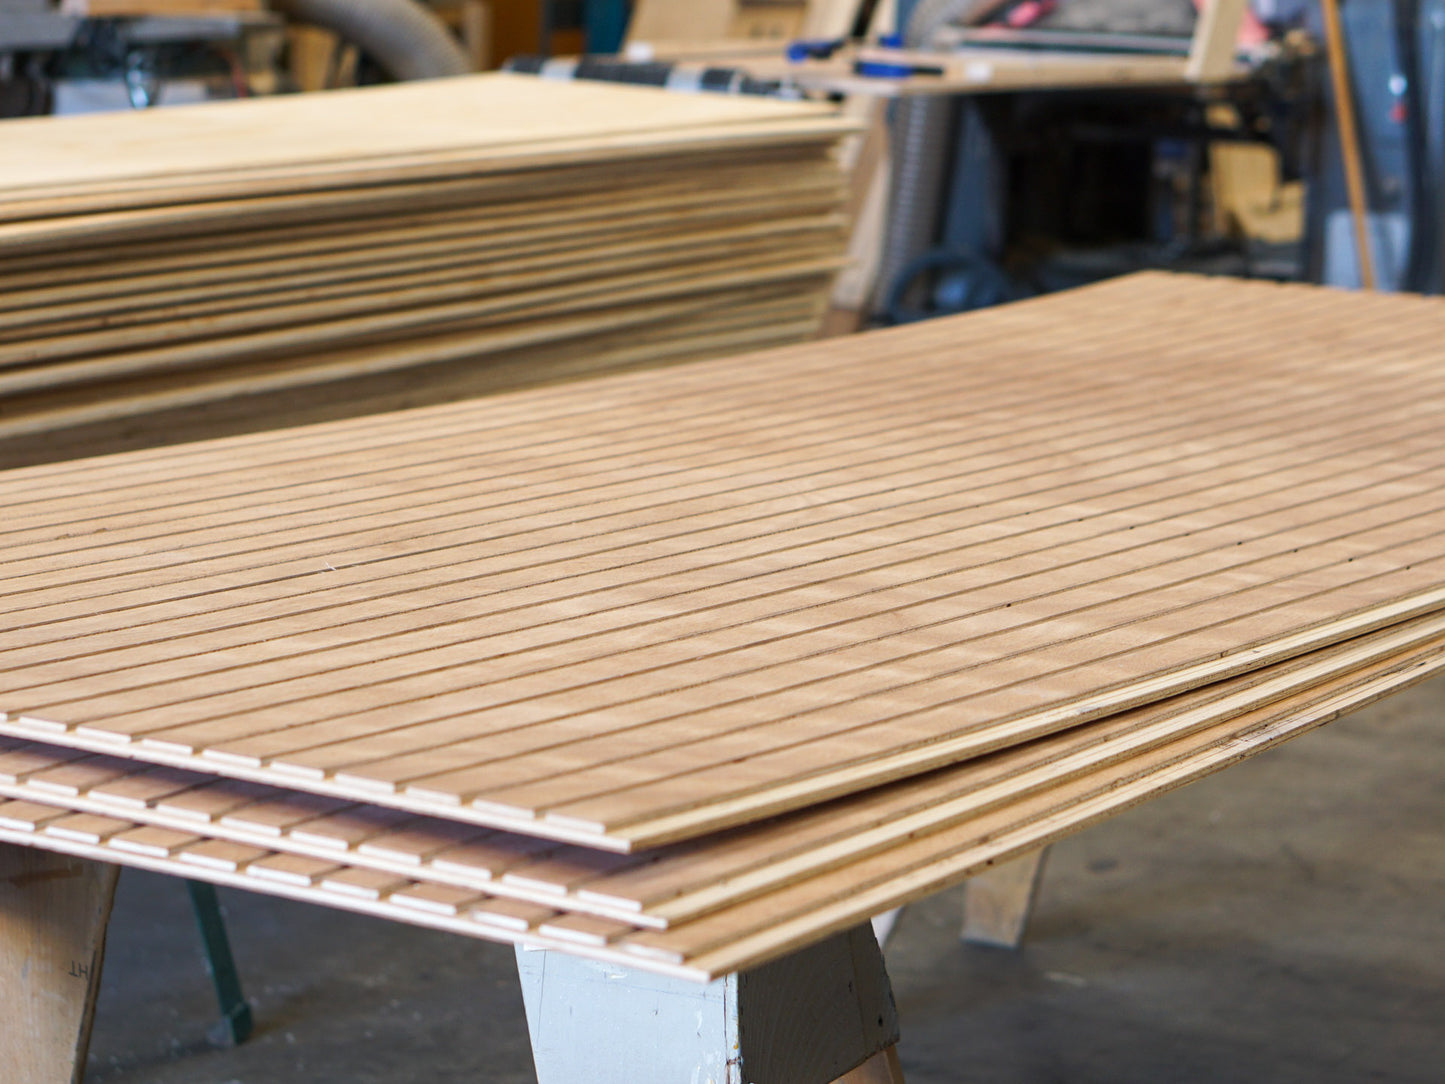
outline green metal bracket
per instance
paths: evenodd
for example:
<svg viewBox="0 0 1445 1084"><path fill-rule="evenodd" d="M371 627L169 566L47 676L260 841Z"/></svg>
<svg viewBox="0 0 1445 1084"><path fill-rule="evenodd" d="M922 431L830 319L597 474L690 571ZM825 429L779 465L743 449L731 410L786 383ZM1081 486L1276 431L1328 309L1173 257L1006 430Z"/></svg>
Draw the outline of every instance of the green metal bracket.
<svg viewBox="0 0 1445 1084"><path fill-rule="evenodd" d="M627 0L585 0L583 10L586 52L590 54L616 54L621 49L630 15L630 6Z"/></svg>
<svg viewBox="0 0 1445 1084"><path fill-rule="evenodd" d="M208 883L188 880L187 884L200 931L208 970L213 980L222 1018L208 1033L211 1040L219 1045L234 1046L243 1042L252 1034L253 1022L251 1010L244 997L214 886Z"/></svg>

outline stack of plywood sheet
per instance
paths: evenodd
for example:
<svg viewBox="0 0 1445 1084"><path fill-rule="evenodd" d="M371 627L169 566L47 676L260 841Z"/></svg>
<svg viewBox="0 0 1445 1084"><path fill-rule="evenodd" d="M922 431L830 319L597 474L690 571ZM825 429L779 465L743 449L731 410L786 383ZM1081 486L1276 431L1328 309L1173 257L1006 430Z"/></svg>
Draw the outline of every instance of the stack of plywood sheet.
<svg viewBox="0 0 1445 1084"><path fill-rule="evenodd" d="M1445 669L1445 454L1437 423L1445 395L1440 301L1162 276L1143 277L906 329L368 419L14 471L0 477L6 513L0 597L0 837L496 938L528 941L700 978L754 965L1047 842Z"/></svg>
<svg viewBox="0 0 1445 1084"><path fill-rule="evenodd" d="M834 151L850 125L822 106L591 84L573 85L496 75L99 117L7 121L0 177L0 463L17 463L226 431L455 398L508 387L806 339L816 332L828 284L842 259L841 179Z"/></svg>

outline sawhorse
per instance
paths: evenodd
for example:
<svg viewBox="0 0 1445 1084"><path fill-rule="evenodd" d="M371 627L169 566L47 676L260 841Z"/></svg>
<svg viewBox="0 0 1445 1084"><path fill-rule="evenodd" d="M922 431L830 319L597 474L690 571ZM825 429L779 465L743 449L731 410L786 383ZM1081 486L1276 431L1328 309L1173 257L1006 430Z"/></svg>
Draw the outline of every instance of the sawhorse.
<svg viewBox="0 0 1445 1084"><path fill-rule="evenodd" d="M0 1059L8 1084L77 1084L82 1079L104 952L106 932L120 867L29 848L0 843L0 1005ZM213 885L187 881L222 1016L210 1034L211 1041L224 1046L243 1042L252 1031L252 1016L242 991Z"/></svg>
<svg viewBox="0 0 1445 1084"><path fill-rule="evenodd" d="M517 950L518 962L539 1084L653 1084L904 1084L896 1053L898 1021L881 951L866 924L835 935L771 963L705 984L592 961L550 950ZM0 1032L0 1064L7 1066L6 1084L77 1084L82 1079L117 871L114 866L12 845L0 845L0 994L6 1007ZM237 1041L250 1027L210 885L191 888L222 1004L222 1026Z"/></svg>

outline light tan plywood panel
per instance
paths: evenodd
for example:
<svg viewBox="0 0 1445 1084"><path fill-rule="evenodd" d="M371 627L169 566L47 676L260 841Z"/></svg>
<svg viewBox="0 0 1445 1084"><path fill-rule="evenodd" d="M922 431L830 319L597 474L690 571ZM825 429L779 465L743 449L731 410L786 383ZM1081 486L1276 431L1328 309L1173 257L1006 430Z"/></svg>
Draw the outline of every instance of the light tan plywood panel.
<svg viewBox="0 0 1445 1084"><path fill-rule="evenodd" d="M476 160L539 147L560 158L604 140L640 141L689 128L693 138L726 140L736 133L792 124L848 130L826 107L726 95L676 95L617 85L561 83L499 72L451 79L206 104L184 110L142 111L103 117L23 118L5 123L7 158L0 180L0 193L38 191L61 195L68 189L103 186L113 193L121 181L174 184L178 178L271 170L302 174L328 164L374 161L382 166L430 155L469 155ZM104 145L110 153L97 156L95 147Z"/></svg>
<svg viewBox="0 0 1445 1084"><path fill-rule="evenodd" d="M198 106L183 117L26 119L8 126L0 181L0 463L41 462L208 433L292 425L331 402L354 414L814 337L828 280L843 261L842 180L835 150L852 126L825 106L489 74L423 84ZM795 301L791 312L770 317L749 290ZM730 305L737 333L709 334L706 322ZM615 339L627 330L637 335L631 355ZM469 362L480 378L458 379Z"/></svg>
<svg viewBox="0 0 1445 1084"><path fill-rule="evenodd" d="M503 881L468 887L352 861L371 839L391 863L475 868L534 850L516 869L530 872L537 885L589 884L616 897L672 882L712 883L719 890L725 870L737 867L737 835L644 860L586 852L564 860L543 841L515 842L508 856L499 855L495 835L468 839L468 826L452 823L449 834L407 832L385 811L373 808L353 814L348 825L325 837L331 851L310 855L209 836L223 808L248 817L244 784L230 784L238 798L212 802L183 829L138 823L133 812L184 791L185 778L136 777L127 790L106 782L116 809L105 814L70 811L56 804L11 800L0 802L0 840L186 876L497 940L521 941L703 980L776 958L880 910L911 901L1229 764L1439 672L1442 644L1438 638L1352 671L1316 681L1311 689L1212 724L1201 719L1167 739L1116 757L1096 758L1093 770L1060 775L1043 790L1020 787L1009 797L901 842L808 870L775 868L782 875L666 928L640 929L637 920L560 909L562 894L553 903L492 893ZM293 798L271 807L268 830L293 830L320 808L315 799ZM20 767L12 750L9 769Z"/></svg>
<svg viewBox="0 0 1445 1084"><path fill-rule="evenodd" d="M21 651L3 673L10 731L516 829L628 848L695 836L1024 742L1440 609L1445 596L1438 302L1354 297L1297 287L1144 276L952 321L443 410L228 442L179 453L95 460L83 471L14 472L0 486L16 504L0 607ZM434 462L436 488L364 488L368 474ZM147 626L180 618L208 622L205 651L188 652ZM108 530L74 532L100 500ZM470 427L487 445L449 459ZM198 518L160 514L195 501Z"/></svg>
<svg viewBox="0 0 1445 1084"><path fill-rule="evenodd" d="M1299 712L1399 674L1437 667L1445 650L1445 616L1410 622L1005 752L737 831L635 856L622 856L331 797L270 787L15 739L0 739L0 795L104 816L120 811L140 822L320 858L338 857L374 870L487 891L663 929L954 826L1007 804L1068 786L1093 771L1131 759L1147 759L1161 746L1243 716L1272 717L1280 711Z"/></svg>

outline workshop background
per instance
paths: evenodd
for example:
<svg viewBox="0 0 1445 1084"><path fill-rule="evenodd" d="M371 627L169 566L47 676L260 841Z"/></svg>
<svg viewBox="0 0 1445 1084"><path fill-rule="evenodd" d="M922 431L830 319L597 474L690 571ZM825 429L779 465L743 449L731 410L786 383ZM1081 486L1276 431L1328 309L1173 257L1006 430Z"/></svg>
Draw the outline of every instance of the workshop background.
<svg viewBox="0 0 1445 1084"><path fill-rule="evenodd" d="M735 302L748 328L673 323L655 357L615 355L617 369L710 357L719 341L771 345L936 319L1153 269L1432 295L1445 292L1445 0L1344 0L1337 14L1346 67L1331 58L1328 3L1256 0L1218 81L1156 85L1008 87L989 93L875 99L850 83L821 91L777 61L832 63L839 49L903 46L943 58L962 48L1182 61L1196 50L1201 17L1193 0L300 0L0 0L0 177L8 118L162 110L222 99L284 96L506 69L544 79L625 83L834 103L859 126L839 151L847 182L836 206L808 211L847 214L846 236L807 240L842 268L790 272L791 308L757 282ZM1445 1074L1445 681L1436 679L1220 775L1147 804L1054 846L1027 931L1017 949L961 940L962 887L909 907L880 928L902 1023L901 1064L908 1082L1438 1082ZM189 892L179 879L127 869L117 893L84 1081L94 1084L235 1084L535 1081L512 948L225 888ZM483 379L458 366L390 378L369 372L273 394L261 411L212 396L104 417L80 399L0 399L0 465L10 467L449 400L579 376L550 345ZM712 257L701 234L668 267L671 275L702 274ZM152 256L96 234L116 262ZM0 350L23 340L19 317ZM933 72L884 69L884 80Z"/></svg>

